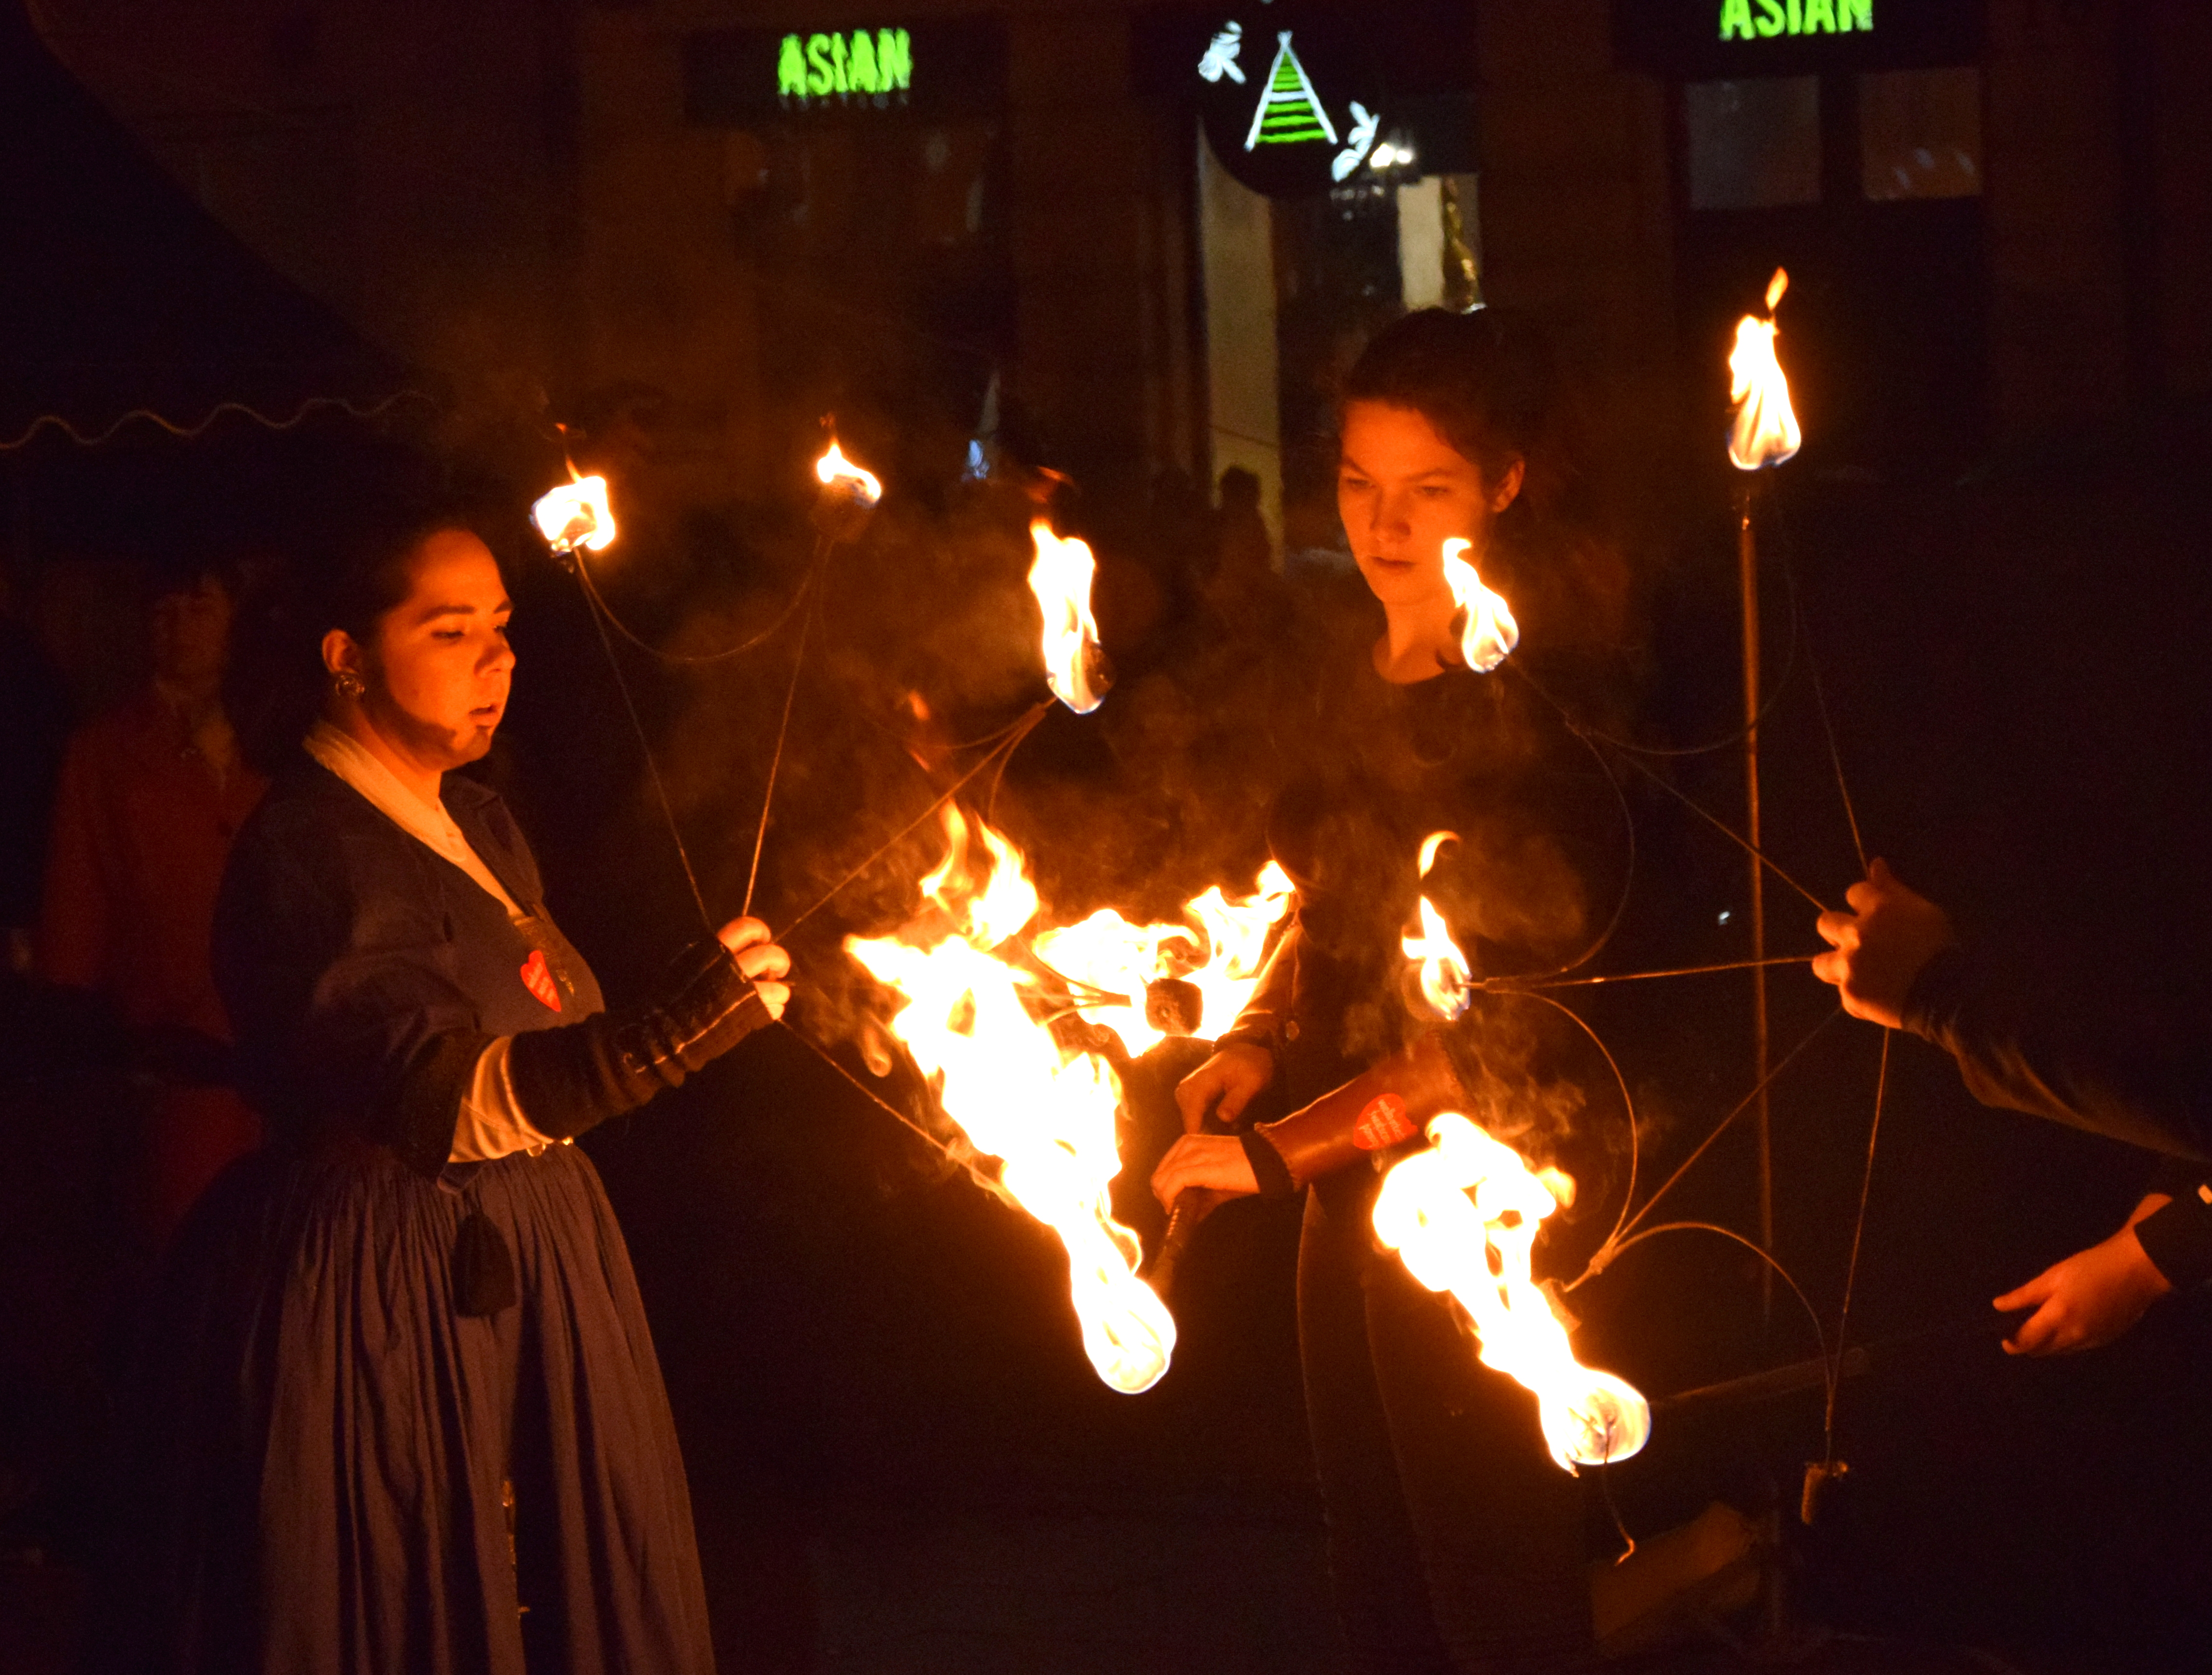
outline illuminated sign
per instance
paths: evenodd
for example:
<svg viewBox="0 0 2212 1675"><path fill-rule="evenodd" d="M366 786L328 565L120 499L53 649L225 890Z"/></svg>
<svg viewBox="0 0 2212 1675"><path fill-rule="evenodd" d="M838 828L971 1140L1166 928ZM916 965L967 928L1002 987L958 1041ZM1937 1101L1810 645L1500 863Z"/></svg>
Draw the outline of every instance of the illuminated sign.
<svg viewBox="0 0 2212 1675"><path fill-rule="evenodd" d="M1209 0L1219 12L1155 6L1137 15L1131 29L1131 82L1144 98L1180 111L1195 110L1214 159L1245 187L1273 197L1297 197L1346 189L1384 188L1425 173L1460 173L1474 169L1475 127L1470 86L1476 58L1467 0L1393 0L1389 27L1379 27L1375 9L1341 0Z"/></svg>
<svg viewBox="0 0 2212 1675"><path fill-rule="evenodd" d="M1723 41L1874 30L1873 0L1719 0L1719 37Z"/></svg>
<svg viewBox="0 0 2212 1675"><path fill-rule="evenodd" d="M1612 0L1613 42L1619 64L1686 82L1964 65L1978 62L1985 52L1987 0Z"/></svg>
<svg viewBox="0 0 2212 1675"><path fill-rule="evenodd" d="M907 103L913 81L912 36L907 28L884 28L805 35L789 33L781 39L776 70L776 98L787 109L808 110L811 101L867 100L878 109Z"/></svg>
<svg viewBox="0 0 2212 1675"><path fill-rule="evenodd" d="M872 121L904 115L933 119L1000 114L1005 101L1005 43L1002 26L994 21L921 19L903 27L872 21L834 28L718 28L693 32L683 40L685 114L692 123L756 127L783 121Z"/></svg>

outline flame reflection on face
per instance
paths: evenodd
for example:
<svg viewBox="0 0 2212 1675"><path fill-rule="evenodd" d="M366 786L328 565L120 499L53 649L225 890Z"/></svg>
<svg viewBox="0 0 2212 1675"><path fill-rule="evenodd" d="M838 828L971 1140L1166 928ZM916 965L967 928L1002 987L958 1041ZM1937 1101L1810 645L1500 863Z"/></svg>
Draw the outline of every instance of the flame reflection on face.
<svg viewBox="0 0 2212 1675"><path fill-rule="evenodd" d="M1637 1453L1649 1438L1650 1411L1639 1393L1615 1375L1583 1367L1574 1356L1565 1327L1530 1274L1534 1241L1542 1221L1572 1199L1573 1181L1556 1169L1532 1171L1517 1154L1458 1114L1446 1113L1429 1124L1429 1147L1394 1164L1382 1184L1371 1217L1377 1238L1397 1252L1413 1277L1431 1290L1449 1292L1474 1323L1483 1363L1512 1376L1538 1396L1541 1426L1551 1456L1564 1470L1619 1461Z"/></svg>
<svg viewBox="0 0 2212 1675"><path fill-rule="evenodd" d="M1002 957L999 950L1035 916L1038 901L1018 850L987 826L979 826L989 871L976 864L967 822L947 804L948 855L922 883L928 907L890 938L847 938L847 951L899 997L890 1031L905 1045L945 1111L980 1152L1001 1160L1000 1185L1012 1198L1058 1235L1069 1256L1071 1295L1087 1354L1103 1381L1127 1394L1146 1390L1167 1372L1176 1340L1175 1322L1159 1297L1134 1274L1140 1251L1137 1237L1112 1217L1109 1186L1120 1169L1115 1120L1121 1092L1111 1066L1093 1054L1065 1049L1029 1003L1045 1000L1037 974Z"/></svg>

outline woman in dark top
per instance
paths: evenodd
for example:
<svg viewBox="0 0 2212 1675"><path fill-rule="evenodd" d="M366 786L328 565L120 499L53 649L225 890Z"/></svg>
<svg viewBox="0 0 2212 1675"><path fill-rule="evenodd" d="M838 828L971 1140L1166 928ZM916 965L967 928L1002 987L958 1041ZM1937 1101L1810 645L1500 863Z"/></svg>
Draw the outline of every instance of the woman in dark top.
<svg viewBox="0 0 2212 1675"><path fill-rule="evenodd" d="M1545 1041L1522 1010L1478 1006L1445 1037L1422 1038L1400 940L1427 893L1479 974L1533 972L1566 962L1586 931L1585 883L1618 827L1611 792L1525 683L1468 668L1443 560L1447 540L1468 541L1468 560L1510 600L1540 592L1531 477L1547 469L1547 383L1535 346L1492 315L1424 311L1380 333L1348 377L1340 410L1340 511L1362 575L1382 612L1354 615L1346 641L1317 661L1311 701L1285 731L1298 765L1270 816L1270 847L1298 886L1294 914L1250 1005L1177 1093L1188 1129L1153 1178L1164 1202L1190 1188L1282 1194L1309 1186L1298 1277L1300 1338L1310 1430L1328 1520L1333 1586L1355 1666L1382 1672L1577 1669L1594 1659L1578 1485L1548 1458L1533 1395L1479 1362L1448 1298L1425 1290L1375 1240L1370 1222L1381 1165L1419 1137L1419 1121L1448 1106L1469 1112L1500 1137L1537 1153L1574 1095L1540 1067ZM1324 1097L1378 1065L1406 1098L1390 1134L1360 1121L1368 1100ZM1264 1092L1304 1110L1280 1124L1224 1134ZM1416 871L1424 838L1452 831L1425 881Z"/></svg>
<svg viewBox="0 0 2212 1675"><path fill-rule="evenodd" d="M226 1176L188 1227L170 1278L143 1485L158 1502L140 1533L154 1548L136 1581L159 1594L137 1669L352 1672L708 1672L714 1663L682 1462L623 1237L576 1134L676 1083L782 1010L787 962L757 921L737 920L684 956L656 1004L610 1014L589 968L550 920L530 850L495 793L449 771L484 756L506 705L511 670L506 590L489 550L454 519L431 512L358 519L319 615L322 715L237 841L217 909L215 970L238 1036L242 1084L266 1118L272 1145Z"/></svg>

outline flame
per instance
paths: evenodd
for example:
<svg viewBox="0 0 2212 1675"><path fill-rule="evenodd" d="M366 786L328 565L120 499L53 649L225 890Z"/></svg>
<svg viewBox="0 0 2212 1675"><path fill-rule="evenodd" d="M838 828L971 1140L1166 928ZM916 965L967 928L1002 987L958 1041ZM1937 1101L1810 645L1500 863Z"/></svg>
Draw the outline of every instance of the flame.
<svg viewBox="0 0 2212 1675"><path fill-rule="evenodd" d="M1165 1038L1165 1032L1146 1016L1145 998L1148 986L1161 979L1176 979L1196 988L1201 998L1200 1023L1220 1031L1244 1009L1263 969L1268 933L1289 907L1294 886L1279 865L1270 860L1261 872L1251 894L1231 899L1216 884L1186 905L1185 914L1195 924L1136 925L1110 909L1102 909L1074 925L1040 932L1031 939L1037 957L1074 985L1104 996L1073 1008L1086 1021L1114 1029L1131 1056L1144 1053Z"/></svg>
<svg viewBox="0 0 2212 1675"><path fill-rule="evenodd" d="M1492 672L1516 646L1520 631L1505 599L1483 585L1474 565L1461 556L1472 544L1464 538L1450 538L1443 543L1443 571L1455 601L1462 653L1468 665L1480 673Z"/></svg>
<svg viewBox="0 0 2212 1675"><path fill-rule="evenodd" d="M816 474L822 485L835 488L863 507L872 507L881 500L882 491L881 481L872 473L846 459L837 442L833 439L824 454L816 462Z"/></svg>
<svg viewBox="0 0 2212 1675"><path fill-rule="evenodd" d="M1573 1197L1573 1180L1556 1168L1533 1172L1518 1155L1457 1113L1436 1117L1428 1126L1429 1147L1395 1164L1382 1183L1371 1219L1379 1239L1399 1252L1408 1271L1430 1290L1449 1291L1472 1318L1483 1363L1508 1374L1538 1395L1541 1425L1552 1457L1565 1470L1622 1460L1639 1452L1650 1435L1650 1410L1641 1393L1616 1375L1581 1366L1548 1296L1531 1277L1532 1246L1542 1221Z"/></svg>
<svg viewBox="0 0 2212 1675"><path fill-rule="evenodd" d="M1424 893L1419 901L1419 933L1401 938L1402 954L1419 966L1419 987L1423 997L1437 1015L1449 1022L1463 1014L1472 998L1472 971L1439 912ZM1456 833L1438 830L1424 840L1419 858L1419 877L1425 881L1443 842L1459 841Z"/></svg>
<svg viewBox="0 0 2212 1675"><path fill-rule="evenodd" d="M1106 693L1097 630L1089 602L1096 563L1090 547L1082 540L1056 537L1047 520L1040 517L1030 524L1036 555L1027 580L1043 614L1042 652L1049 688L1060 701L1077 714L1096 710Z"/></svg>
<svg viewBox="0 0 2212 1675"><path fill-rule="evenodd" d="M617 532L604 477L596 475L578 478L554 489L532 504L532 518L544 537L555 552L569 552L580 546L592 551L602 551L614 541Z"/></svg>
<svg viewBox="0 0 2212 1675"><path fill-rule="evenodd" d="M949 804L945 815L950 848L944 862L922 881L931 907L892 937L847 938L847 951L900 997L890 1030L907 1047L946 1113L980 1151L1001 1160L1000 1184L1011 1197L1057 1234L1069 1254L1071 1294L1087 1354L1103 1381L1127 1394L1145 1391L1166 1373L1176 1340L1175 1323L1160 1299L1134 1275L1139 1241L1111 1217L1109 1184L1121 1168L1115 1141L1120 1087L1110 1066L1095 1055L1066 1050L1028 1004L1048 1001L1041 978L996 952L1036 914L1037 897L1018 850L988 826L977 824L991 865L979 880L967 822Z"/></svg>
<svg viewBox="0 0 2212 1675"><path fill-rule="evenodd" d="M1729 460L1741 470L1750 470L1788 461L1800 450L1803 437L1791 406L1787 379L1776 356L1777 326L1771 314L1788 287L1787 270L1778 269L1766 291L1767 319L1747 315L1739 320L1730 359L1731 402L1736 409L1729 443Z"/></svg>

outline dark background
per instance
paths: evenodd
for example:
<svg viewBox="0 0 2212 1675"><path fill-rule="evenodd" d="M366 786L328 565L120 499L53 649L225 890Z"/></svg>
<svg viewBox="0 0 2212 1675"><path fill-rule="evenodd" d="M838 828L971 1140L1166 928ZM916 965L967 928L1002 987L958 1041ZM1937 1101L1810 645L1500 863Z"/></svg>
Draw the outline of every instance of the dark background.
<svg viewBox="0 0 2212 1675"><path fill-rule="evenodd" d="M1688 218L1667 351L1681 377L1636 386L1644 457L1604 458L1628 584L1618 641L1571 668L1522 652L1530 667L1645 744L1725 740L1740 723L1733 501L1712 370L1730 325L1784 262L1799 276L1784 307L1783 351L1811 440L1760 486L1767 841L1778 861L1829 904L1857 871L1813 685L1818 673L1869 852L1954 910L1964 932L2056 973L2052 993L2118 1016L2150 997L2197 1016L2206 942L2208 448L2212 416L2165 379L2136 378L2127 400L2033 426L1990 421L1978 204ZM1091 1376L1066 1308L1063 1259L1049 1235L954 1175L787 1032L772 1032L653 1110L592 1137L644 1286L690 1471L724 1666L738 1670L1331 1668L1289 1291L1296 1217L1276 1205L1234 1206L1212 1223L1187 1272L1176 1366L1139 1398L1111 1394ZM1668 1408L1607 1491L1626 1528L1649 1536L1723 1497L1785 1529L1793 1612L1859 1636L1882 1667L1937 1666L1960 1645L2033 1672L2192 1667L2211 1629L2203 1458L2211 1326L2201 1299L2154 1309L2121 1344L2035 1363L2005 1357L1988 1300L2104 1235L2133 1205L2145 1159L1966 1099L1950 1067L1923 1044L1895 1043L1850 1336L1887 1352L1841 1392L1838 1451L1853 1468L1809 1532L1794 1527L1799 1472L1822 1449L1819 1393ZM1036 695L1020 625L1028 502L1016 470L980 489L951 480L1012 305L945 256L955 343L914 335L885 395L847 410L855 457L885 463L890 495L865 539L838 556L785 760L761 906L781 925L919 810L933 794L900 734L899 701L921 691L955 738L1000 725ZM1080 485L1066 516L1101 553L1100 611L1121 681L1096 717L1054 712L1006 772L996 816L1029 852L1060 917L1110 901L1134 915L1252 873L1271 763L1264 698L1299 676L1194 600L1203 515L1163 492ZM9 814L34 831L40 739L129 687L134 577L188 530L301 543L338 462L394 432L451 440L433 416L325 413L278 435L238 418L186 441L139 428L94 451L49 431L7 455ZM130 1089L77 1061L50 997L11 985L0 1235L8 1620L65 1638L75 1565L88 1549L112 1313L127 1277L105 1198ZM488 768L531 832L557 911L611 993L635 996L695 926L617 684L574 583L526 537L519 508L558 469L543 423L470 462L503 497L521 664L510 722ZM794 472L711 517L652 489L653 403L616 393L586 415L609 450L635 446L637 518L606 565L609 597L647 638L708 651L773 621L804 569L807 485ZM1765 1308L1756 1265L1706 1235L1670 1234L1575 1296L1583 1352L1656 1398L1810 1355L1811 1332L1785 1291ZM619 652L713 908L732 911L743 889L789 641L707 673ZM1879 1037L1849 1020L1829 1027L1774 1087L1778 1253L1832 1330L1866 1161ZM1662 1180L1752 1083L1747 981L1738 974L1569 992L1613 1051L1643 1119L1643 1180ZM244 344L174 309L151 335L171 382L148 398L204 416L204 390L338 391L366 411L403 388L459 408L465 392L319 315L272 304ZM1623 762L1638 863L1613 971L1741 957L1748 880L1741 853ZM911 878L935 858L921 838L808 924L794 1022L866 1080L850 1043L839 934L896 919ZM175 275L245 270L247 255L206 217L90 225L71 256L175 301ZM160 185L124 142L63 162L61 137L89 116L25 72L28 132L4 150L48 190L65 167L82 197ZM9 252L9 279L85 341L112 343L149 306L71 281L64 256ZM1163 1048L1131 1080L1125 1211L1158 1229L1139 1186L1174 1120L1167 1101L1192 1049ZM1753 1226L1753 1156L1746 1122L1670 1196L1668 1214ZM122 404L23 330L9 398L32 417L82 398L85 427ZM784 295L771 359L811 394L811 342L838 343L836 296ZM1725 821L1740 819L1741 764L1728 748L1650 766ZM1832 995L1795 968L1771 980L1778 1053L1832 1010ZM1608 1223L1622 1182L1590 1183L1552 1259L1566 1272ZM1812 909L1770 882L1770 943L1809 952ZM2203 240L2200 209L2153 214L2166 248ZM1595 1056L1586 1065L1594 1124L1620 1108ZM1593 1486L1593 1554L1620 1544Z"/></svg>

